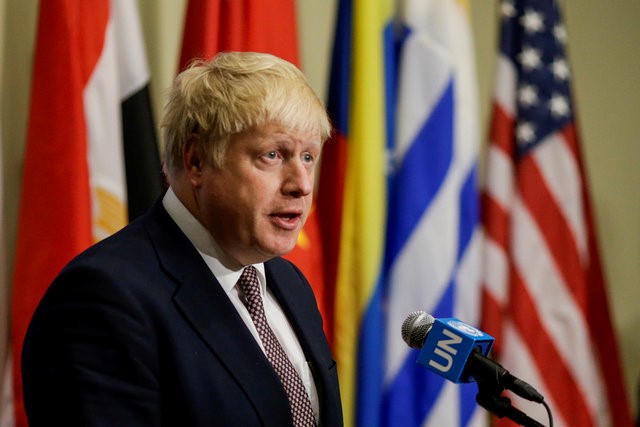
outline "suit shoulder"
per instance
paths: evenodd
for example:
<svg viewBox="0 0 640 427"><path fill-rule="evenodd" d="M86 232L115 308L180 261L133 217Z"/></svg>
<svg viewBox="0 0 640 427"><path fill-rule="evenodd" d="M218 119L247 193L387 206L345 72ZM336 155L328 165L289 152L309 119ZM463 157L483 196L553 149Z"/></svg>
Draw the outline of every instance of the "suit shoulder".
<svg viewBox="0 0 640 427"><path fill-rule="evenodd" d="M123 262L128 265L146 265L154 262L156 241L158 235L163 236L167 235L173 245L176 235L181 234L159 201L151 210L136 219L115 233L96 243L77 256L69 265L88 263L97 260L103 264L107 258L113 262Z"/></svg>
<svg viewBox="0 0 640 427"><path fill-rule="evenodd" d="M106 262L116 263L121 262L131 265L149 260L145 259L153 254L152 245L150 240L144 228L137 223L133 223L126 226L114 234L94 244L82 252L69 263L66 268L81 265L89 265L97 262L103 264Z"/></svg>
<svg viewBox="0 0 640 427"><path fill-rule="evenodd" d="M288 260L281 257L277 257L265 262L265 267L270 270L277 274L294 275L298 277L305 282L308 282L306 278L302 272L295 264Z"/></svg>

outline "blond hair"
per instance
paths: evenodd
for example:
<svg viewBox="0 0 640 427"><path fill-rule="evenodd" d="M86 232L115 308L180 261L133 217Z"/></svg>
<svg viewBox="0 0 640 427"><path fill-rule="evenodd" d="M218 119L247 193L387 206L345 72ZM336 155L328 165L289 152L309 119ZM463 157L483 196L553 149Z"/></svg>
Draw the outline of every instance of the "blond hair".
<svg viewBox="0 0 640 427"><path fill-rule="evenodd" d="M163 156L166 173L171 174L180 171L184 145L195 133L203 142L202 147L204 154L214 167L221 165L230 136L273 123L289 128L318 135L323 143L330 135L331 127L323 103L313 91L301 71L289 62L268 54L248 52L227 52L218 54L209 62L197 61L177 76L169 93L161 124L164 147Z"/></svg>

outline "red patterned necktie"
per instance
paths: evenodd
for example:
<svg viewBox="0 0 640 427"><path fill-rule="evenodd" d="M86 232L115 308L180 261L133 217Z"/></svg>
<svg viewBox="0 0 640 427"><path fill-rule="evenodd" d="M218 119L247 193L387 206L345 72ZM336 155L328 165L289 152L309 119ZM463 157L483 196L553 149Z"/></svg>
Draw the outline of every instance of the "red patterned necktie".
<svg viewBox="0 0 640 427"><path fill-rule="evenodd" d="M245 303L264 347L268 358L281 380L290 404L294 427L310 427L316 425L314 415L308 395L302 381L268 323L266 318L256 269L252 266L248 266L244 270L238 282L246 298Z"/></svg>

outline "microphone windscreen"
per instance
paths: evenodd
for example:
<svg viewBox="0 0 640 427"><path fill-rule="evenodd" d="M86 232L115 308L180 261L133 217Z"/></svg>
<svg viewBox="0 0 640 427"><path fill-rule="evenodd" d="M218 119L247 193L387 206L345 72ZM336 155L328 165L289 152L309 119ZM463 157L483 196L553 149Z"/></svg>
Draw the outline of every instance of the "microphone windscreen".
<svg viewBox="0 0 640 427"><path fill-rule="evenodd" d="M403 340L411 347L417 349L421 349L428 333L432 326L435 320L431 315L423 311L416 311L411 313L410 313L403 323L401 330Z"/></svg>

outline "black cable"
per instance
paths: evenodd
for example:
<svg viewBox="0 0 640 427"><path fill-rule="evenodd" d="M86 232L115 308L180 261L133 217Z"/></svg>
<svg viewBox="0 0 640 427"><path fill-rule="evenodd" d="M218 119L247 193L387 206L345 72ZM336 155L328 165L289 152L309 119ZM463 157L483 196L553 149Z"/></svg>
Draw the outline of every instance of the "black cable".
<svg viewBox="0 0 640 427"><path fill-rule="evenodd" d="M552 412L550 407L545 400L541 402L543 404L547 412L549 421L549 427L553 427L553 419Z"/></svg>

